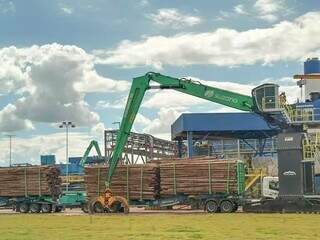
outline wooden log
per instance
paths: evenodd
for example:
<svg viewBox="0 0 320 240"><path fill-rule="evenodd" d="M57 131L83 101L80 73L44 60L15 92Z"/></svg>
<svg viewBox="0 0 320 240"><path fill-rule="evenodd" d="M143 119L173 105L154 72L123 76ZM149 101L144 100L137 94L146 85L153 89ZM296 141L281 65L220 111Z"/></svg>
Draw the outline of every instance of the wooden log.
<svg viewBox="0 0 320 240"><path fill-rule="evenodd" d="M113 177L112 182L110 186L112 190L114 195L122 196L129 199L134 200L144 199L152 200L157 198L159 194L160 189L159 176L159 169L157 164L148 164L144 165L140 164L141 165L119 165L116 170ZM91 199L96 197L104 193L105 187L105 183L108 171L108 166L92 166L85 168L85 185L88 197Z"/></svg>
<svg viewBox="0 0 320 240"><path fill-rule="evenodd" d="M233 194L237 192L237 176L236 172L237 168L237 162L235 161L218 160L206 157L207 158L177 160L177 159L163 161L159 164L160 168L161 184L161 189L160 193L161 197L167 197L181 193L192 195L224 192Z"/></svg>
<svg viewBox="0 0 320 240"><path fill-rule="evenodd" d="M0 196L5 197L16 197L29 196L48 195L56 197L61 193L61 181L59 177L60 173L58 167L48 166L27 166L25 167L20 167L0 168Z"/></svg>

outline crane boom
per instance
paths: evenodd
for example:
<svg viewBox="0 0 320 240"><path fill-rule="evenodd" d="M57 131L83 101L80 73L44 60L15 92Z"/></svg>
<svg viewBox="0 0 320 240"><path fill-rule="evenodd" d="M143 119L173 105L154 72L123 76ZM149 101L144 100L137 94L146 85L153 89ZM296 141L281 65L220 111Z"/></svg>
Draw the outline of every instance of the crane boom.
<svg viewBox="0 0 320 240"><path fill-rule="evenodd" d="M127 140L146 91L151 88L168 89L173 89L177 91L207 100L212 102L217 103L233 108L244 111L253 111L254 107L254 103L251 96L241 94L221 89L202 84L188 79L181 79L163 75L159 73L149 72L146 75L134 78L131 87L130 91L121 123L114 151L109 162L109 168L106 186L109 187L115 170L120 159ZM154 87L149 85L151 81L159 83L161 85Z"/></svg>
<svg viewBox="0 0 320 240"><path fill-rule="evenodd" d="M84 167L84 165L85 165L90 152L93 147L95 148L99 159L103 158L102 157L102 156L99 146L98 142L94 140L92 140L86 150L84 154L79 163L80 166Z"/></svg>

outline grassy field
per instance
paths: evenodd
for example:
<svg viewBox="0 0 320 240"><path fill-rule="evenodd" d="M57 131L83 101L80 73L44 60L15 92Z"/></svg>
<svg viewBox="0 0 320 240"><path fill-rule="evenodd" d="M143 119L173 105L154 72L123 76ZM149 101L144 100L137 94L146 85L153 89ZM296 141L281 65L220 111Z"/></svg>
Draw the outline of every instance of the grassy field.
<svg viewBox="0 0 320 240"><path fill-rule="evenodd" d="M200 214L155 214L116 216L72 216L50 215L26 215L19 214L15 215L0 215L0 240L13 240L11 239L24 240L68 240L115 239L119 240L124 239L144 239L148 240L165 239L247 239L320 239L320 232L318 224L320 217L319 215L273 214L220 214L216 215Z"/></svg>

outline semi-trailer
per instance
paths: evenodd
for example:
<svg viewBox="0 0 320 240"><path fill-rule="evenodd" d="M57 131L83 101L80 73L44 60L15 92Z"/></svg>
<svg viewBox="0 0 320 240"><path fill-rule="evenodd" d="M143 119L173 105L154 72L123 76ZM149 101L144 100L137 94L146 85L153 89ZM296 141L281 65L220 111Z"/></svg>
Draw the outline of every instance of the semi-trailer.
<svg viewBox="0 0 320 240"><path fill-rule="evenodd" d="M9 208L17 212L24 213L49 213L60 212L66 209L81 208L82 211L86 213L88 212L88 207L87 203L88 203L85 192L72 191L62 193L59 197L47 195L37 196L39 195L17 196L13 197L13 196L8 197L2 196L0 198L0 208L8 209Z"/></svg>
<svg viewBox="0 0 320 240"><path fill-rule="evenodd" d="M24 166L0 168L0 208L11 208L17 212L26 213L37 213L42 212L44 213L59 212L66 208L72 208L77 207L81 208L85 211L87 211L87 201L85 191L73 191L61 192L61 181L59 173L59 169L55 166L29 166Z"/></svg>

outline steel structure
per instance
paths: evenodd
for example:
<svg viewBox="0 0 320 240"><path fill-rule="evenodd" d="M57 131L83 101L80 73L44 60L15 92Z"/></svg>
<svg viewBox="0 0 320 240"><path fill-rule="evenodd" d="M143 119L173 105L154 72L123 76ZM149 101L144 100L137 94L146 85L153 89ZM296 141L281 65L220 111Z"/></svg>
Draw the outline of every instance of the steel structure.
<svg viewBox="0 0 320 240"><path fill-rule="evenodd" d="M177 143L173 141L164 140L153 136L148 134L142 134L131 132L129 136L126 144L123 151L121 161L122 164L130 164L145 163L152 159L170 158L174 158L178 156L178 150ZM118 130L105 130L104 136L105 150L105 155L107 160L110 159L115 148L118 134Z"/></svg>

